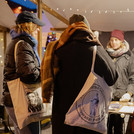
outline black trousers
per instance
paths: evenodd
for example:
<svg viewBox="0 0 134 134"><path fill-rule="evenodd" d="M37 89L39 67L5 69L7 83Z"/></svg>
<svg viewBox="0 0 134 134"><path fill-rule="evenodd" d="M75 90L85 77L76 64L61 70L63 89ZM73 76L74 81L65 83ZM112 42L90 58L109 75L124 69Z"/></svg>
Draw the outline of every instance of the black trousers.
<svg viewBox="0 0 134 134"><path fill-rule="evenodd" d="M123 128L124 124L124 118L121 118L120 114L109 114L108 118L107 129L108 127L107 134L123 134L123 132L124 126Z"/></svg>

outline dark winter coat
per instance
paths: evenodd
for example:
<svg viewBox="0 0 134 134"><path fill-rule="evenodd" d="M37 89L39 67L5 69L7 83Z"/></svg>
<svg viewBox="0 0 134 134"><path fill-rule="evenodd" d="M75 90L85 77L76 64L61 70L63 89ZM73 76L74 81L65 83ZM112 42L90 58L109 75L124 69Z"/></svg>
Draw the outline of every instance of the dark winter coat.
<svg viewBox="0 0 134 134"><path fill-rule="evenodd" d="M53 103L52 124L52 128L53 134L97 134L97 132L82 128L69 126L64 124L65 116L71 105L77 96L85 82L90 72L91 68L93 52L93 44L90 43L88 38L90 38L89 34L87 31L81 30L77 30L66 43L55 52L55 53L58 57L59 61L59 70L60 70L56 77L55 82L54 94ZM113 85L115 82L117 78L117 73L116 73L114 64L109 56L102 46L98 46L97 48L97 52L95 64L95 71L96 73L104 78L109 86Z"/></svg>
<svg viewBox="0 0 134 134"><path fill-rule="evenodd" d="M3 86L4 90L3 94L4 96L5 92L9 92L9 90L6 82L17 78L20 77L21 81L25 82L23 83L29 83L27 84L33 83L40 82L40 68L39 63L37 59L36 55L33 49L33 48L35 44L31 41L29 37L25 36L20 36L20 37L13 39L9 45L7 47L5 56L4 67L4 75ZM20 40L22 40L18 45L16 53L16 61L15 63L14 54L14 50L16 43Z"/></svg>
<svg viewBox="0 0 134 134"><path fill-rule="evenodd" d="M122 55L114 59L117 72L118 72L119 76L115 84L111 87L113 90L113 100L119 100L122 96L123 95L128 92L134 94L134 57L133 53L129 50L129 51L126 52L128 53L125 53Z"/></svg>

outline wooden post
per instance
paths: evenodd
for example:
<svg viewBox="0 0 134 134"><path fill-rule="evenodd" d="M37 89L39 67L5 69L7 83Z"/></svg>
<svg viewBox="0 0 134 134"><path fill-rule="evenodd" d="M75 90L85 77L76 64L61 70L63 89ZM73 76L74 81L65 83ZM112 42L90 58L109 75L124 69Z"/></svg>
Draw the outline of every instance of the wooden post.
<svg viewBox="0 0 134 134"><path fill-rule="evenodd" d="M48 6L43 2L42 3L42 9L44 10L58 19L64 23L68 25L69 25L69 21L57 12ZM36 4L38 4L38 0L29 0L32 2Z"/></svg>
<svg viewBox="0 0 134 134"><path fill-rule="evenodd" d="M5 31L3 32L4 42L4 56L5 54L7 42L7 36L6 38L7 32Z"/></svg>
<svg viewBox="0 0 134 134"><path fill-rule="evenodd" d="M40 30L38 32L38 51L40 59L41 61L42 59L42 27L40 27ZM41 21L42 19L42 0L38 0L37 6L38 8L37 9L38 17Z"/></svg>

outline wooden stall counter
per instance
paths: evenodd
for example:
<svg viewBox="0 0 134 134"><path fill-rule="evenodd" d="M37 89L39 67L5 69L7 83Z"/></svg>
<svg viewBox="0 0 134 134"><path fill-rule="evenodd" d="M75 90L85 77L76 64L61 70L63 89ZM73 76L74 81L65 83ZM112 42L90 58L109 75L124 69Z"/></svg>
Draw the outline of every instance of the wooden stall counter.
<svg viewBox="0 0 134 134"><path fill-rule="evenodd" d="M113 113L124 114L133 114L134 110L134 102L126 102L116 101L112 101L110 104L109 109L109 113Z"/></svg>

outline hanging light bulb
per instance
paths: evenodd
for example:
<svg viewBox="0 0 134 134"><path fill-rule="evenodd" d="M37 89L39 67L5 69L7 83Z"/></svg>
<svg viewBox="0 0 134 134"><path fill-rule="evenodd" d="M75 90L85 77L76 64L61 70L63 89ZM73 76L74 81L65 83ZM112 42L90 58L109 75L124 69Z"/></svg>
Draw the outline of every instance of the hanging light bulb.
<svg viewBox="0 0 134 134"><path fill-rule="evenodd" d="M128 13L130 11L128 7L127 9Z"/></svg>
<svg viewBox="0 0 134 134"><path fill-rule="evenodd" d="M93 10L92 10L89 12L93 13Z"/></svg>
<svg viewBox="0 0 134 134"><path fill-rule="evenodd" d="M113 11L113 14L115 14L115 11Z"/></svg>
<svg viewBox="0 0 134 134"><path fill-rule="evenodd" d="M105 13L109 12L107 11L106 9Z"/></svg>

